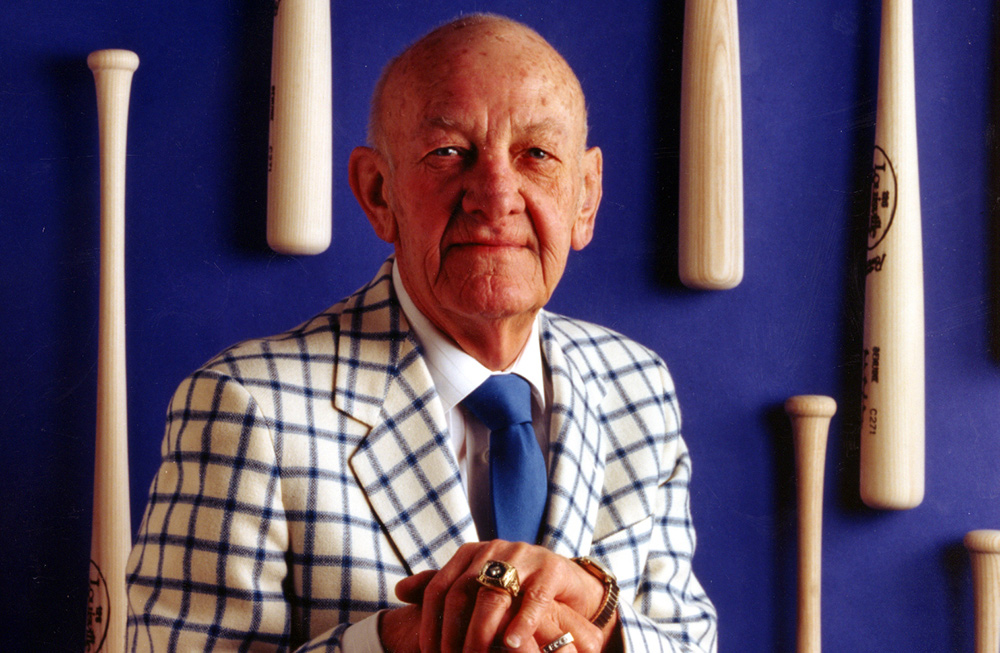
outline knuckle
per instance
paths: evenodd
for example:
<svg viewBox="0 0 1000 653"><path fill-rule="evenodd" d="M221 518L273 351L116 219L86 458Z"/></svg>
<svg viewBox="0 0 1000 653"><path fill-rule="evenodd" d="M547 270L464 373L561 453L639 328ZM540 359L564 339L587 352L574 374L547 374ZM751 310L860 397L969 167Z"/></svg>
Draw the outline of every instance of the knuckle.
<svg viewBox="0 0 1000 653"><path fill-rule="evenodd" d="M563 631L561 620L551 611L545 611L540 614L539 623L536 629L554 632Z"/></svg>
<svg viewBox="0 0 1000 653"><path fill-rule="evenodd" d="M511 597L506 593L484 588L479 590L477 598L477 603L486 608L506 610L511 604Z"/></svg>
<svg viewBox="0 0 1000 653"><path fill-rule="evenodd" d="M442 577L437 576L428 583L424 591L424 602L437 602L448 589L449 586Z"/></svg>
<svg viewBox="0 0 1000 653"><path fill-rule="evenodd" d="M575 634L577 649L583 653L596 653L602 651L604 643L602 632L590 623L587 623L583 628L579 629L579 632Z"/></svg>
<svg viewBox="0 0 1000 653"><path fill-rule="evenodd" d="M524 555L529 552L536 548L534 545L529 544L525 542L515 542L511 544L511 548L512 552L516 555Z"/></svg>
<svg viewBox="0 0 1000 653"><path fill-rule="evenodd" d="M465 554L473 551L482 544L478 542L466 542L459 546L458 552Z"/></svg>
<svg viewBox="0 0 1000 653"><path fill-rule="evenodd" d="M522 606L529 609L536 610L543 608L551 603L553 597L550 591L545 586L533 585L524 589L521 594Z"/></svg>
<svg viewBox="0 0 1000 653"><path fill-rule="evenodd" d="M598 653L602 649L600 638L589 632L585 632L576 636L573 644L580 653Z"/></svg>
<svg viewBox="0 0 1000 653"><path fill-rule="evenodd" d="M466 593L453 586L451 589L444 594L443 602L445 611L462 611L468 602L468 598Z"/></svg>

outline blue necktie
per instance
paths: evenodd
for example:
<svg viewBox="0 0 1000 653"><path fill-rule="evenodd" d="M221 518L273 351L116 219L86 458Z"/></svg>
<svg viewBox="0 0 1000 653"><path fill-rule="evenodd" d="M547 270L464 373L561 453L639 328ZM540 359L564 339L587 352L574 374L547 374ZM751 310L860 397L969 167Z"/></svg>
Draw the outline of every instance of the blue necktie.
<svg viewBox="0 0 1000 653"><path fill-rule="evenodd" d="M546 466L532 425L530 385L526 380L513 374L492 375L461 403L490 430L490 474L492 505L497 538L509 541L522 541L534 544L538 537L547 497L547 477Z"/></svg>

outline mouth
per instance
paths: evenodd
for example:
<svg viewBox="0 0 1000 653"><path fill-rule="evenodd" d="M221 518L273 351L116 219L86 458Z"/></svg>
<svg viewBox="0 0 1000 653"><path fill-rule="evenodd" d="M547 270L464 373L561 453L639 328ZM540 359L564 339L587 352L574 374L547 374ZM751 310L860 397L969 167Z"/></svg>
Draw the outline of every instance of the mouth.
<svg viewBox="0 0 1000 653"><path fill-rule="evenodd" d="M472 248L495 249L519 249L524 247L524 245L517 243L487 242L463 242L461 243L456 243L451 245L450 248Z"/></svg>
<svg viewBox="0 0 1000 653"><path fill-rule="evenodd" d="M501 252L507 250L519 250L527 247L524 243L507 240L489 239L481 239L455 242L451 243L446 246L446 251L457 250L478 250L485 253L492 252Z"/></svg>

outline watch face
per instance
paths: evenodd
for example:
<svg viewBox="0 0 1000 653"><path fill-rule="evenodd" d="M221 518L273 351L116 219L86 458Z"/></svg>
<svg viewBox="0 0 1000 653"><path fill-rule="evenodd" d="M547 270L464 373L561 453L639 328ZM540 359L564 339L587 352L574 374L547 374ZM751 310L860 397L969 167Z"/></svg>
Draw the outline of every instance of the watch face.
<svg viewBox="0 0 1000 653"><path fill-rule="evenodd" d="M594 567L606 576L612 579L615 579L614 574L602 564L594 558L587 556L576 559L586 566L588 565Z"/></svg>

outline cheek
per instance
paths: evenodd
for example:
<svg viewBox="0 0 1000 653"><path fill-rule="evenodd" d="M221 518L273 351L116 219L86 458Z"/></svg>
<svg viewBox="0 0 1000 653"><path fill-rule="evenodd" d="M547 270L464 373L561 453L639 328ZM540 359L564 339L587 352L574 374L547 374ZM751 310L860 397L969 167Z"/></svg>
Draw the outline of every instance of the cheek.
<svg viewBox="0 0 1000 653"><path fill-rule="evenodd" d="M451 202L446 188L431 180L416 175L401 178L396 185L391 207L396 218L399 231L399 244L397 255L401 252L415 264L434 266L440 257L440 245L451 214Z"/></svg>
<svg viewBox="0 0 1000 653"><path fill-rule="evenodd" d="M419 220L426 216L436 216L442 214L450 214L458 199L460 186L455 180L432 174L412 174L401 177L395 187L398 200L396 209L398 214Z"/></svg>
<svg viewBox="0 0 1000 653"><path fill-rule="evenodd" d="M579 196L579 188L572 184L552 184L541 192L535 193L529 203L529 210L532 216L532 221L543 255L564 259L571 245L573 229L578 211Z"/></svg>

